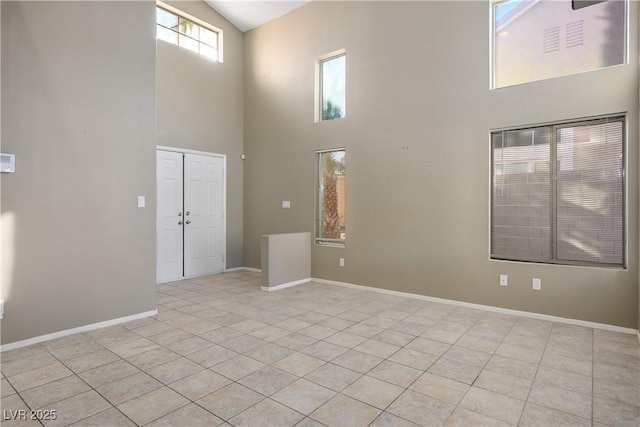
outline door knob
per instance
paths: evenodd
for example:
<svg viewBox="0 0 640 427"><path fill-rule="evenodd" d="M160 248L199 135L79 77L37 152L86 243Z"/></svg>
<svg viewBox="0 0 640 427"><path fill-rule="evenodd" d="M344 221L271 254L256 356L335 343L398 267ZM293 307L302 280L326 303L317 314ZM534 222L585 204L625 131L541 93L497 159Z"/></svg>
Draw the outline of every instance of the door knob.
<svg viewBox="0 0 640 427"><path fill-rule="evenodd" d="M178 225L182 225L183 223L182 219L181 221L180 219L178 222Z"/></svg>
<svg viewBox="0 0 640 427"><path fill-rule="evenodd" d="M182 212L178 212L178 217L181 217L182 216Z"/></svg>
<svg viewBox="0 0 640 427"><path fill-rule="evenodd" d="M188 216L190 215L190 211L186 211L185 215Z"/></svg>
<svg viewBox="0 0 640 427"><path fill-rule="evenodd" d="M186 224L190 224L192 222L190 220L186 220Z"/></svg>

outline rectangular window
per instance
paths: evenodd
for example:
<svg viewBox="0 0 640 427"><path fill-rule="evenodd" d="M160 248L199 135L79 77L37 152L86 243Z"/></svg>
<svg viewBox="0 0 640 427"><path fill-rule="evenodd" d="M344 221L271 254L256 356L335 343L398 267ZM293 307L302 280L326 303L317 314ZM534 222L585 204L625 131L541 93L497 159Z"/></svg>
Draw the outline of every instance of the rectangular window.
<svg viewBox="0 0 640 427"><path fill-rule="evenodd" d="M546 1L518 0L507 0L493 3L493 87L498 88L598 69L626 63L626 44L627 34L626 18L627 0L610 0L602 2L582 2L578 5L570 0Z"/></svg>
<svg viewBox="0 0 640 427"><path fill-rule="evenodd" d="M346 53L343 51L338 51L320 59L319 62L319 108L320 112L319 117L320 121L330 120L345 117L346 113Z"/></svg>
<svg viewBox="0 0 640 427"><path fill-rule="evenodd" d="M316 152L318 157L318 201L316 225L316 243L329 245L344 246L346 235L345 231L346 161L346 152L344 148Z"/></svg>
<svg viewBox="0 0 640 427"><path fill-rule="evenodd" d="M625 215L624 148L625 120L623 116L609 117L527 128L492 132L491 258L496 259L579 265L625 266Z"/></svg>
<svg viewBox="0 0 640 427"><path fill-rule="evenodd" d="M186 14L164 3L159 2L156 9L157 27L157 39L165 41L179 46L199 54L215 61L222 62L221 49L221 45L222 31L212 26Z"/></svg>

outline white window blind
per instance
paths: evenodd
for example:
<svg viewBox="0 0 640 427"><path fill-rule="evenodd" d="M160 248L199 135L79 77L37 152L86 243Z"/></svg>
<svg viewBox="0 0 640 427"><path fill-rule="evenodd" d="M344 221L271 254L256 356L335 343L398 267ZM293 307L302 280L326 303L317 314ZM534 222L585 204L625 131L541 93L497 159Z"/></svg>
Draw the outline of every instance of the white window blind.
<svg viewBox="0 0 640 427"><path fill-rule="evenodd" d="M624 116L612 116L543 126L492 132L492 143L491 257L497 259L582 265L587 264L625 266L624 129Z"/></svg>

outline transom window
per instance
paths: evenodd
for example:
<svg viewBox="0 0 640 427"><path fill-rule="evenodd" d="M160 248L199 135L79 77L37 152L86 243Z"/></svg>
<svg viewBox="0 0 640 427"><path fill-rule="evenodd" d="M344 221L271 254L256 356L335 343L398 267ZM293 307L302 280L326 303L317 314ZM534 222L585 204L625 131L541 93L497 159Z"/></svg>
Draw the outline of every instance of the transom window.
<svg viewBox="0 0 640 427"><path fill-rule="evenodd" d="M627 0L585 1L558 0L552 1L524 0L493 1L492 15L493 49L493 87L498 88L598 69L626 63L627 22L626 18Z"/></svg>
<svg viewBox="0 0 640 427"><path fill-rule="evenodd" d="M165 41L179 46L199 54L215 61L222 62L221 49L221 45L222 31L194 17L188 15L164 3L158 2L156 10L157 23L156 32L157 39Z"/></svg>
<svg viewBox="0 0 640 427"><path fill-rule="evenodd" d="M327 245L344 246L346 237L345 221L346 203L346 152L345 148L317 151L318 159L318 200L316 226L316 243Z"/></svg>
<svg viewBox="0 0 640 427"><path fill-rule="evenodd" d="M625 117L620 115L607 117L492 132L491 258L496 259L578 265L625 266Z"/></svg>

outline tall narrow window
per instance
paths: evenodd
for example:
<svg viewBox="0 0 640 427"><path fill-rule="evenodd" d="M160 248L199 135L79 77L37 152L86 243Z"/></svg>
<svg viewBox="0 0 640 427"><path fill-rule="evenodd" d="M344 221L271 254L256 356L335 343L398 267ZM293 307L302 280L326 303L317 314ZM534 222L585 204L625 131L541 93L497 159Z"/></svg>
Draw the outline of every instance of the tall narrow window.
<svg viewBox="0 0 640 427"><path fill-rule="evenodd" d="M156 11L157 24L156 31L156 38L179 46L216 61L222 62L221 49L221 41L222 31L195 18L183 13L167 4L159 2Z"/></svg>
<svg viewBox="0 0 640 427"><path fill-rule="evenodd" d="M344 51L339 51L319 61L319 67L320 83L319 87L320 99L320 120L323 121L346 117L346 55Z"/></svg>
<svg viewBox="0 0 640 427"><path fill-rule="evenodd" d="M498 259L580 265L603 265L623 267L625 263L625 222L624 139L625 119L621 116L610 117L529 128L492 132L491 258Z"/></svg>
<svg viewBox="0 0 640 427"><path fill-rule="evenodd" d="M346 192L346 152L344 148L316 152L318 156L318 201L316 227L316 243L330 245L343 246L346 238L345 224Z"/></svg>
<svg viewBox="0 0 640 427"><path fill-rule="evenodd" d="M545 1L521 0L493 1L493 87L497 88L593 70L626 63L626 43L627 37L626 12L628 0L586 1L582 2L567 0Z"/></svg>

